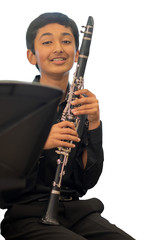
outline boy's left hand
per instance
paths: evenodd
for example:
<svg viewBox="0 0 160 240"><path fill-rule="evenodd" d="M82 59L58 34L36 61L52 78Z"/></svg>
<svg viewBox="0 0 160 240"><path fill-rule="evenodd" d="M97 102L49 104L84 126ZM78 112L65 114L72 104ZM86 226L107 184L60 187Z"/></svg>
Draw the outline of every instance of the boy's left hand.
<svg viewBox="0 0 160 240"><path fill-rule="evenodd" d="M76 107L72 110L72 111L74 115L88 115L89 125L89 130L95 129L95 128L99 127L100 123L99 105L98 101L96 97L93 93L86 89L81 90L77 91L73 94L78 95L80 95L80 98L76 99L77 100L72 101L72 105ZM76 106L76 105L81 105L77 107ZM86 95L86 97L83 96Z"/></svg>

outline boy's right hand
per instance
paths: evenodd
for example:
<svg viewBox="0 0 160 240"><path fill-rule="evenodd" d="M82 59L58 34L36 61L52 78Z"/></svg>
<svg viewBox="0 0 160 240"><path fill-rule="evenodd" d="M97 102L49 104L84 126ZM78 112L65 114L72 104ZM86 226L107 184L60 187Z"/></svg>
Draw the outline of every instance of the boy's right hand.
<svg viewBox="0 0 160 240"><path fill-rule="evenodd" d="M68 121L63 121L59 123L53 125L50 131L49 135L45 144L44 147L45 150L60 147L64 147L73 148L76 146L72 143L66 142L69 141L78 142L81 140L78 138L78 134L73 123Z"/></svg>

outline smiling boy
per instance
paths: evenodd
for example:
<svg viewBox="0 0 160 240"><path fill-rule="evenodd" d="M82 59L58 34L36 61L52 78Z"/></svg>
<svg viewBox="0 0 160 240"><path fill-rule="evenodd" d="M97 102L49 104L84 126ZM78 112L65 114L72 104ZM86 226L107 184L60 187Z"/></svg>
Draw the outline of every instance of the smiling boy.
<svg viewBox="0 0 160 240"><path fill-rule="evenodd" d="M49 85L61 87L65 92L68 82L69 72L72 67L74 62L78 60L78 52L75 47L75 40L73 34L70 29L56 23L50 23L39 30L36 37L34 42L35 54L29 49L27 52L28 60L29 58L30 63L34 65L37 64L39 67L41 75L40 82Z"/></svg>
<svg viewBox="0 0 160 240"><path fill-rule="evenodd" d="M8 240L20 240L24 239L33 240L49 240L53 239L60 240L96 240L110 240L114 239L119 240L131 240L134 239L101 216L104 207L102 202L96 198L85 200L79 198L86 194L87 190L95 186L101 174L103 165L102 132L102 124L100 120L99 107L98 101L93 93L86 89L81 90L74 93L82 97L71 103L76 106L73 111L73 113L82 117L81 127L77 132L73 123L68 121L60 121L63 110L66 104L66 99L69 87L69 73L73 65L78 59L79 36L77 27L74 21L69 18L65 15L60 13L46 13L41 15L32 22L28 28L26 37L27 43L27 57L30 63L34 65L39 69L40 75L36 76L34 80L43 84L60 88L65 92L59 105L57 115L57 122L53 124L47 140L44 146L44 150L35 169L34 168L28 177L26 188L21 190L15 190L13 193L6 196L6 207L8 210L2 223L2 235ZM59 206L59 218L60 226L49 226L45 225L40 222L46 208L51 189L51 185L55 175L57 164L57 155L55 151L57 147L71 147L72 149L66 169L66 173L63 178ZM87 119L83 116L87 116Z"/></svg>

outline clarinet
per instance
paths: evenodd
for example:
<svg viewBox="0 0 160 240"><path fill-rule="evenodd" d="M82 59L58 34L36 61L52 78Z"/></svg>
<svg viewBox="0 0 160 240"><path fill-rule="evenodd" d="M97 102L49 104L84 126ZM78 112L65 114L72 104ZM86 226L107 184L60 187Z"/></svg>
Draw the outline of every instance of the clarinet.
<svg viewBox="0 0 160 240"><path fill-rule="evenodd" d="M77 116L73 115L72 111L73 107L70 103L77 98L79 98L79 96L74 95L74 92L83 89L84 83L84 82L83 78L87 61L89 55L89 51L92 37L94 22L93 17L89 16L88 18L87 25L85 26L81 26L85 28L84 32L80 31L85 34L84 35L83 37L77 64L76 71L74 74L73 80L71 86L70 85L70 90L68 95L66 107L64 109L62 114L61 121L70 121L74 123L76 130L77 130L80 123L80 118ZM58 217L59 201L59 200L62 178L65 173L64 169L67 164L69 155L70 151L71 153L71 148L67 148L59 147L56 151L59 155L57 162L57 167L54 181L53 182L49 200L47 208L45 214L41 220L42 223L50 225L59 225Z"/></svg>

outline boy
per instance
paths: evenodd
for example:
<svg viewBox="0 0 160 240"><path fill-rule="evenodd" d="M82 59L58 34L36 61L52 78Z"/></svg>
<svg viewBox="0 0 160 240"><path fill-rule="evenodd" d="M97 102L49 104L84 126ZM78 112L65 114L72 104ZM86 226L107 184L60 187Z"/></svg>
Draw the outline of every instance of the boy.
<svg viewBox="0 0 160 240"><path fill-rule="evenodd" d="M32 22L28 28L26 37L27 45L27 56L30 63L37 66L41 76L36 76L34 80L46 85L59 87L64 90L64 94L59 105L57 112L57 123L53 124L42 154L35 170L28 176L26 188L22 190L16 191L6 199L6 207L8 210L2 223L2 234L7 240L11 239L20 240L18 239L39 240L63 239L82 240L87 239L91 240L134 239L128 235L114 225L110 224L107 220L101 217L103 206L102 202L96 198L88 200L80 200L79 197L81 197L91 188L96 184L102 171L103 163L102 134L102 125L99 114L99 105L95 95L86 89L74 92L82 97L71 103L76 106L73 111L73 114L82 116L87 115L87 119L83 125L77 133L73 123L66 121L61 122L60 119L64 108L66 104L66 98L69 87L68 81L69 77L69 72L73 65L78 59L79 36L77 27L73 20L60 13L46 13L41 15ZM57 165L56 161L58 157L54 150L59 146L72 148L63 178L59 206L59 218L60 226L51 226L42 224L40 221L45 211L50 193L51 185L55 175ZM67 140L74 142L70 144Z"/></svg>

